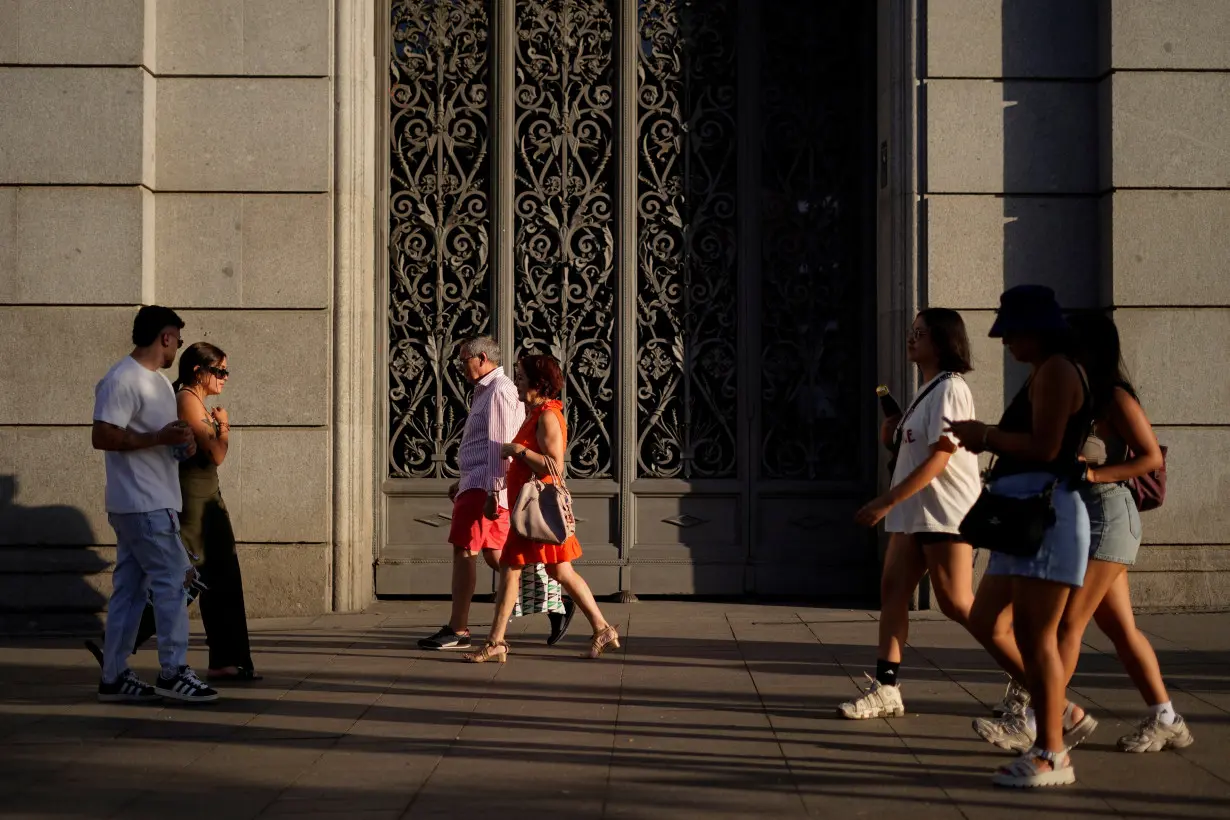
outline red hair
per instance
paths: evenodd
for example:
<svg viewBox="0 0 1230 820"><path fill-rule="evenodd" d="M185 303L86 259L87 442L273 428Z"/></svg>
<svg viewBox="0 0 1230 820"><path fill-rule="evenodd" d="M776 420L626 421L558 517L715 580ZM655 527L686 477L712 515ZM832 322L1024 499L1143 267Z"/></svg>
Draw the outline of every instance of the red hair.
<svg viewBox="0 0 1230 820"><path fill-rule="evenodd" d="M519 362L528 388L535 390L539 396L548 399L558 399L564 384L564 378L559 364L553 356L541 354L523 356Z"/></svg>

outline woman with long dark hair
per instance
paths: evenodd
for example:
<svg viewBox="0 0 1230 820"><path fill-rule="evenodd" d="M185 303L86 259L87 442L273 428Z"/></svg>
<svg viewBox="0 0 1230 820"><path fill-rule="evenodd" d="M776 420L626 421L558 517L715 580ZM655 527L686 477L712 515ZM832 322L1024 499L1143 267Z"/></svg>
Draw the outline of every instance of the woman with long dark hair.
<svg viewBox="0 0 1230 820"><path fill-rule="evenodd" d="M1084 632L1091 618L1115 646L1117 654L1150 710L1133 733L1119 739L1119 748L1128 752L1155 752L1170 748L1187 748L1194 740L1185 721L1175 710L1163 680L1156 654L1146 637L1136 627L1130 599L1128 568L1135 563L1143 535L1137 503L1126 483L1159 468L1163 462L1162 451L1123 364L1119 332L1112 319L1099 313L1076 316L1071 321L1079 358L1088 373L1096 415L1094 430L1084 449L1082 496L1090 519L1091 547L1084 583L1070 595L1059 629L1059 648L1064 661L1065 681L1070 681L1078 664ZM1017 750L1028 748L1033 741L1034 727L1021 715L1007 715L999 720L976 719L975 731L999 747ZM1080 721L1085 712L1077 705L1066 705L1074 723Z"/></svg>
<svg viewBox="0 0 1230 820"><path fill-rule="evenodd" d="M199 600L210 656L207 676L210 680L244 682L259 680L251 657L240 566L231 521L219 487L218 469L229 451L229 413L221 405L210 409L206 401L222 393L229 378L227 356L220 348L205 342L198 342L184 349L179 361L179 376L175 384L180 419L190 426L198 443L196 455L180 463L180 479L183 502L181 537L199 569L203 588Z"/></svg>
<svg viewBox="0 0 1230 820"><path fill-rule="evenodd" d="M1090 541L1088 513L1071 476L1093 420L1092 399L1083 369L1072 357L1070 332L1052 289L1028 284L1005 291L990 336L1002 338L1013 358L1030 366L1030 377L994 427L975 420L954 420L948 428L967 450L996 454L987 491L1004 511L1023 509L1011 501L1025 502L1029 525L1041 538L1024 549L1006 544L976 544L993 550L987 572L978 589L970 617L971 632L1009 673L1018 675L1037 710L1037 739L1017 761L996 771L993 783L1017 788L1075 783L1075 774L1067 749L1074 744L1065 739L1065 672L1058 641L1059 626L1070 596L1084 581ZM986 526L993 528L1004 523L997 515L989 515ZM975 506L961 528L966 532L979 510ZM1016 539L1020 533L1002 532L999 537Z"/></svg>
<svg viewBox="0 0 1230 820"><path fill-rule="evenodd" d="M616 628L605 620L586 582L574 569L571 562L581 556L581 546L574 535L559 545L532 541L514 530L509 535L500 558L500 579L492 625L483 650L464 655L466 661L478 663L494 660L504 664L510 651L505 639L506 628L515 606L523 568L536 564L544 564L549 577L558 581L590 623L593 631L588 657L596 660L609 647L619 649L619 636ZM504 443L501 455L513 460L507 474L507 487L510 504L514 504L523 486L535 476L548 484L555 482L553 474L563 476L567 441L567 427L560 396L565 380L558 362L550 355L529 355L521 358L516 367L515 380L519 396L526 406L526 419L512 442Z"/></svg>
<svg viewBox="0 0 1230 820"><path fill-rule="evenodd" d="M953 436L944 432L947 418L974 418L974 398L962 375L971 371L970 346L962 317L955 311L935 307L919 313L908 336L907 358L919 368L923 385L904 415L885 419L881 434L886 444L901 436L890 491L860 508L855 520L871 528L884 519L890 539L883 566L876 675L863 697L839 705L838 712L850 720L900 716L905 713L897 676L909 630L909 607L912 594L924 575L929 574L942 613L966 628L972 600L973 548L959 536L959 525L981 492L977 455L959 448Z"/></svg>

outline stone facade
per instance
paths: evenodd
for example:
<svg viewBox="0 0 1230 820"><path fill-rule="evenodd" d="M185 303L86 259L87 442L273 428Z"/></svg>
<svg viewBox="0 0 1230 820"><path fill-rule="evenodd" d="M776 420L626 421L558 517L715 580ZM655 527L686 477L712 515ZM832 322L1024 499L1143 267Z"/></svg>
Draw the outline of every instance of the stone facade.
<svg viewBox="0 0 1230 820"><path fill-rule="evenodd" d="M1218 455L1226 453L1230 382L1220 364L1230 351L1229 243L1226 238L1230 157L1224 133L1230 122L1230 5L1216 0L1105 0L1073 3L1066 0L928 0L917 56L919 91L919 228L925 246L917 257L920 303L958 307L981 337L1003 287L1031 280L1054 286L1065 308L1113 307L1124 341L1126 361L1162 443L1168 446L1169 497L1164 507L1143 517L1146 547L1132 577L1137 605L1145 607L1204 607L1224 605L1230 590L1226 566L1230 542L1223 502L1230 475ZM995 416L1021 377L990 339L980 338L972 381L982 417Z"/></svg>
<svg viewBox="0 0 1230 820"><path fill-rule="evenodd" d="M207 339L228 350L235 375L224 400L236 424L232 454L222 471L223 489L234 514L252 614L287 615L362 608L370 599L380 480L381 293L375 263L384 209L375 185L384 138L376 42L387 11L379 0L0 0L0 467L0 611L95 612L106 602L114 539L102 507L103 459L88 445L93 383L127 348L135 305L159 301L183 312L187 340ZM1209 0L880 0L878 104L883 151L877 216L879 371L903 392L909 375L900 355L903 330L917 306L942 305L962 309L977 340L974 386L982 417L994 417L1023 375L985 335L1001 289L1027 280L1051 284L1067 307L1112 306L1123 329L1128 363L1171 459L1168 505L1144 518L1148 545L1132 578L1142 606L1208 607L1223 604L1230 592L1230 521L1225 510L1230 442L1230 383L1221 367L1230 328L1230 149L1230 2Z"/></svg>
<svg viewBox="0 0 1230 820"><path fill-rule="evenodd" d="M149 301L174 306L186 320L185 340L207 339L227 350L234 376L223 400L237 426L221 480L239 539L250 610L256 614L309 614L330 609L333 232L333 4L327 0L89 0L4 0L0 10L0 197L0 382L0 477L6 492L0 500L0 583L5 610L99 610L108 592L114 537L103 511L101 454L91 450L89 429L93 383L131 347L128 337L136 305Z"/></svg>

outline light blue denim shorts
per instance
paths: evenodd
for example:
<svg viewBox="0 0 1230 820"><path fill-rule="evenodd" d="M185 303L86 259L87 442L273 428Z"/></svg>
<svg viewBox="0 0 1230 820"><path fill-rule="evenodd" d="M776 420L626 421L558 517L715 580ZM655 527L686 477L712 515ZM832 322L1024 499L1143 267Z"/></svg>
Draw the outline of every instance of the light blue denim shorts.
<svg viewBox="0 0 1230 820"><path fill-rule="evenodd" d="M1133 565L1136 561L1142 538L1140 515L1130 491L1123 484L1090 484L1082 487L1082 496L1089 516L1091 538L1090 559Z"/></svg>
<svg viewBox="0 0 1230 820"><path fill-rule="evenodd" d="M1065 479L1055 487L1052 498L1057 521L1045 534L1042 546L1035 556L1023 558L992 551L986 571L988 575L999 575L1035 578L1077 587L1082 586L1090 552L1090 521L1086 506L1079 492ZM1038 495L1057 480L1051 473L1036 472L1019 474L996 479L988 488L992 494L1020 498Z"/></svg>

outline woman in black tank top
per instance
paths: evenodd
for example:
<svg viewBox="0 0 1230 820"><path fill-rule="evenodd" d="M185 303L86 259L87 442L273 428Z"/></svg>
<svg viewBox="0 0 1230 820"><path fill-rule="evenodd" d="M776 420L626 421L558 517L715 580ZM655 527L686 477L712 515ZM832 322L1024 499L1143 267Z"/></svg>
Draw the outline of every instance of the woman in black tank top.
<svg viewBox="0 0 1230 820"><path fill-rule="evenodd" d="M1063 477L1071 477L1077 465L1075 455L1079 453L1093 421L1093 408L1092 397L1083 371L1072 358L1068 358L1069 363L1076 369L1081 380L1083 392L1083 401L1079 410L1068 417L1064 427L1057 457L1046 460L1033 455L1021 456L1006 452L996 459L990 475L991 480L1011 475L1040 471ZM1017 394L1003 414L999 423L995 428L1001 433L1032 434L1034 414L1032 391L1033 375Z"/></svg>
<svg viewBox="0 0 1230 820"><path fill-rule="evenodd" d="M977 719L974 727L979 734L997 745L1024 752L1017 761L996 771L994 784L1015 787L1062 785L1076 781L1066 750L1087 737L1093 722L1089 715L1075 723L1065 711L1066 676L1058 645L1058 627L1071 591L1082 584L1089 554L1089 518L1079 493L1070 479L1078 473L1078 454L1092 422L1092 401L1083 370L1072 358L1069 330L1051 289L1040 286L1019 286L1004 293L990 336L1000 337L1015 359L1031 366L1030 379L1009 405L997 427L970 420L953 421L949 427L963 446L976 452L989 451L997 456L989 487L991 494L1018 498L1035 497L1049 491L1055 518L1036 556L1024 558L993 551L971 613L971 630L1013 679L1002 707L1010 715L1003 720ZM1026 711L1030 701L1037 711L1036 720Z"/></svg>

